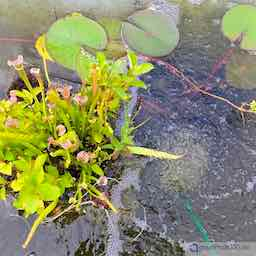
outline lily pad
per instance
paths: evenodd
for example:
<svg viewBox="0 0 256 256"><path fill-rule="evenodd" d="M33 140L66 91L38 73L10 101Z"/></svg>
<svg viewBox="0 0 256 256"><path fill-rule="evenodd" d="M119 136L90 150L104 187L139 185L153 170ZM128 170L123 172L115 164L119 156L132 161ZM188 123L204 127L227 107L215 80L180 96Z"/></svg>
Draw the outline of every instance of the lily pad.
<svg viewBox="0 0 256 256"><path fill-rule="evenodd" d="M222 20L222 28L223 34L233 42L237 40L238 38L242 36L240 46L242 49L251 51L256 50L256 7L251 5L237 5L226 12Z"/></svg>
<svg viewBox="0 0 256 256"><path fill-rule="evenodd" d="M229 84L234 87L241 89L248 89L248 90L256 88L256 56L247 54L248 53L244 52L239 51L239 52L234 53L229 62L226 66L226 79Z"/></svg>
<svg viewBox="0 0 256 256"><path fill-rule="evenodd" d="M122 28L122 36L124 40L128 45L132 49L137 52L150 56L158 57L167 55L177 46L179 39L179 32L173 20L169 17L161 13L155 12L151 10L145 10L136 13L128 18L128 22L124 22Z"/></svg>
<svg viewBox="0 0 256 256"><path fill-rule="evenodd" d="M46 47L49 54L55 61L64 66L71 69L75 70L76 68L77 59L81 51L81 47L88 47L97 50L102 50L106 48L107 42L107 36L103 27L99 24L93 20L83 16L79 14L73 14L57 21L52 25L46 35Z"/></svg>
<svg viewBox="0 0 256 256"><path fill-rule="evenodd" d="M126 49L124 45L122 40L121 33L122 22L120 19L110 18L105 18L107 17L97 20L98 23L103 26L106 32L108 38L108 42L105 49L104 48L103 52L108 59L117 59L122 57L126 55ZM86 50L94 55L96 55L96 51L91 49L86 48Z"/></svg>

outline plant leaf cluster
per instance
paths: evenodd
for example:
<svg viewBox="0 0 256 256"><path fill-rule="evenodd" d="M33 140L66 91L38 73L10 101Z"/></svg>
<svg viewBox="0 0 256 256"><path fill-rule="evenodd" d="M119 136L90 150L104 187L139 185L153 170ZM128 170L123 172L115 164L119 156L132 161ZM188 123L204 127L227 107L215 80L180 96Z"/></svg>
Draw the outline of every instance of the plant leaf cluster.
<svg viewBox="0 0 256 256"><path fill-rule="evenodd" d="M134 86L145 88L144 82L137 79L138 76L149 72L153 69L153 65L149 63L138 64L137 56L132 52L128 52L129 65L123 60L108 61L103 53L98 53L95 58L84 58L76 68L83 81L78 91L74 92L71 86L51 83L47 89L39 69L31 69L31 73L36 79L39 85L33 88L23 65L23 59L20 55L17 60L8 62L9 66L14 66L26 86L26 89L10 91L10 97L0 101L0 199L5 200L7 192L16 196L12 206L23 211L26 217L37 212L38 216L23 246L27 246L38 226L43 220L56 206L63 195L67 196L69 202L79 210L82 200L99 200L115 212L117 211L107 197L98 187L99 179L105 175L102 165L106 160L111 160L113 156L125 152L132 152L133 147L136 149L134 153L138 153L139 147L133 146L132 131L128 115L126 115L120 139L114 136L113 126L122 102L127 102L130 98L129 88ZM179 157L170 154L168 159L175 159ZM43 45L44 38L40 37L41 43ZM64 193L68 190L73 192L69 194Z"/></svg>

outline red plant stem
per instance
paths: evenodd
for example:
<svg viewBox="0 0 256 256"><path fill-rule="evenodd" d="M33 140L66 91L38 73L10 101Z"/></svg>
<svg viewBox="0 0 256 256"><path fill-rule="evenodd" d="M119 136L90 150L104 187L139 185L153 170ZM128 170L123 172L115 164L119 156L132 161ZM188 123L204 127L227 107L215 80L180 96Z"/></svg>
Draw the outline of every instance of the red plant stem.
<svg viewBox="0 0 256 256"><path fill-rule="evenodd" d="M239 46L243 38L243 33L241 33L233 42L234 45L228 48L224 53L217 61L213 66L212 70L210 74L207 79L207 82L209 82L213 77L222 67L222 66L227 64L228 63L236 48L235 46Z"/></svg>
<svg viewBox="0 0 256 256"><path fill-rule="evenodd" d="M231 47L229 48L228 48L226 52L221 56L213 66L211 72L208 77L207 80L208 83L214 76L222 67L223 65L227 64L234 52L235 48L236 47Z"/></svg>
<svg viewBox="0 0 256 256"><path fill-rule="evenodd" d="M200 87L197 83L197 82L192 79L187 77L179 70L174 66L158 58L141 55L145 60L155 62L159 64L164 66L170 73L175 75L178 78L184 81L191 87L195 90L203 94L211 97L224 102L234 108L240 111L241 112L243 112L255 114L255 112L249 109L244 108L245 104L242 104L240 107L229 100L220 96L215 95L204 90L200 88Z"/></svg>

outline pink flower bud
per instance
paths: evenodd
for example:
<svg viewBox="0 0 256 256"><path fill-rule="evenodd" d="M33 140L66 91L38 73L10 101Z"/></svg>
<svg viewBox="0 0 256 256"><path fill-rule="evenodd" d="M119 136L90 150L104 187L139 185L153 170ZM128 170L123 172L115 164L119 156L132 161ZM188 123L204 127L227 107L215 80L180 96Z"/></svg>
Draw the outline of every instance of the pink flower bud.
<svg viewBox="0 0 256 256"><path fill-rule="evenodd" d="M63 136L66 132L66 127L63 125L58 125L56 128L58 135L59 136Z"/></svg>
<svg viewBox="0 0 256 256"><path fill-rule="evenodd" d="M86 163L87 163L92 159L96 157L97 156L93 153L84 151L80 151L77 155L76 159L81 162Z"/></svg>
<svg viewBox="0 0 256 256"><path fill-rule="evenodd" d="M53 103L48 103L47 106L49 109L49 110L53 110L54 109L56 105Z"/></svg>
<svg viewBox="0 0 256 256"><path fill-rule="evenodd" d="M8 61L7 63L9 67L14 67L16 68L23 65L24 61L23 57L22 55L18 55L17 59L13 60L8 60Z"/></svg>
<svg viewBox="0 0 256 256"><path fill-rule="evenodd" d="M5 127L10 128L18 128L19 124L19 123L18 119L13 119L15 118L8 117L5 122Z"/></svg>
<svg viewBox="0 0 256 256"><path fill-rule="evenodd" d="M16 97L17 95L16 94L16 90L11 90L9 93L10 97Z"/></svg>
<svg viewBox="0 0 256 256"><path fill-rule="evenodd" d="M74 147L74 143L73 145L72 142L68 139L69 140L64 141L66 142L60 143L60 146L64 149L68 150L73 148Z"/></svg>
<svg viewBox="0 0 256 256"><path fill-rule="evenodd" d="M57 90L61 95L64 99L68 100L70 98L71 94L71 92L72 86L66 86L62 87L58 87Z"/></svg>
<svg viewBox="0 0 256 256"><path fill-rule="evenodd" d="M12 105L13 104L17 103L18 99L16 95L16 90L12 90L9 92L10 98L9 96L9 101Z"/></svg>
<svg viewBox="0 0 256 256"><path fill-rule="evenodd" d="M98 185L105 186L108 184L108 180L106 176L102 176L98 179L98 183L97 181Z"/></svg>
<svg viewBox="0 0 256 256"><path fill-rule="evenodd" d="M48 146L53 145L57 144L56 143L56 142L53 137L49 137L48 140Z"/></svg>
<svg viewBox="0 0 256 256"><path fill-rule="evenodd" d="M74 101L80 106L83 106L87 103L88 99L88 97L87 96L83 96L77 95L74 97Z"/></svg>
<svg viewBox="0 0 256 256"><path fill-rule="evenodd" d="M9 102L12 104L13 104L17 103L18 99L16 96L12 96L9 98Z"/></svg>

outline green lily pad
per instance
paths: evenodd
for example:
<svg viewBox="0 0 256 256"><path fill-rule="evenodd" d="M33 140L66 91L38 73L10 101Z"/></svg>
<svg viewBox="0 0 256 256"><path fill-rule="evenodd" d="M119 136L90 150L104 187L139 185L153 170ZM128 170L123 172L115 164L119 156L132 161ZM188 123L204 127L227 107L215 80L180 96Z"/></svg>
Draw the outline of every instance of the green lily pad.
<svg viewBox="0 0 256 256"><path fill-rule="evenodd" d="M237 52L235 53L234 53L229 62L226 66L226 79L229 84L234 87L241 89L248 89L248 90L256 88L256 56L241 52Z"/></svg>
<svg viewBox="0 0 256 256"><path fill-rule="evenodd" d="M122 28L122 36L124 40L132 50L150 56L158 57L167 55L177 46L179 39L179 32L173 20L169 17L163 14L155 12L151 10L145 10L136 13L128 18L128 22L124 22Z"/></svg>
<svg viewBox="0 0 256 256"><path fill-rule="evenodd" d="M241 39L240 47L245 50L256 50L256 7L251 5L237 5L226 12L222 20L222 28L223 34L233 42L241 36L242 36L242 41Z"/></svg>
<svg viewBox="0 0 256 256"><path fill-rule="evenodd" d="M46 35L46 46L47 50L52 58L57 62L68 68L75 70L76 68L77 59L81 51L82 47L88 47L97 50L102 50L106 48L107 42L107 36L105 31L103 27L99 24L93 20L78 14L73 14L57 21L52 25Z"/></svg>
<svg viewBox="0 0 256 256"><path fill-rule="evenodd" d="M102 51L108 59L117 59L122 57L126 55L127 52L122 40L121 33L122 21L118 19L110 18L105 18L107 17L97 20L97 22L103 26L106 32L108 38L108 42L105 49ZM86 50L94 55L96 55L96 50L90 49L88 47L84 49Z"/></svg>

